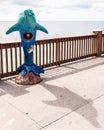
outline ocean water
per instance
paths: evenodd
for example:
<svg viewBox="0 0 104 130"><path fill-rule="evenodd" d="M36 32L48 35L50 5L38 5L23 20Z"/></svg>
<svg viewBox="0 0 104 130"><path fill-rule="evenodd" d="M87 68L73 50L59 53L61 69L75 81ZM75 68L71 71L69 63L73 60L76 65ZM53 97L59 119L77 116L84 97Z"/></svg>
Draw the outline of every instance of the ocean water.
<svg viewBox="0 0 104 130"><path fill-rule="evenodd" d="M49 32L49 34L46 34L40 31L37 31L37 35L36 39L38 40L39 39L45 39L61 37L77 36L81 35L92 34L92 31L96 29L103 30L104 30L104 21L39 21L39 23L45 27L46 27ZM8 35L5 34L5 33L12 25L16 23L15 21L0 21L0 43L9 42L21 41L20 36L18 31L12 33Z"/></svg>

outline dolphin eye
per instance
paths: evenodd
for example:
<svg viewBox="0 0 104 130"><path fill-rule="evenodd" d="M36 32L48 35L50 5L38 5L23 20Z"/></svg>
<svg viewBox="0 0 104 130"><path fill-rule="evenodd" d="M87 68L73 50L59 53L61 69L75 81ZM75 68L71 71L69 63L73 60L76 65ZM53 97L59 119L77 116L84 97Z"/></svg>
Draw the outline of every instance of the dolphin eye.
<svg viewBox="0 0 104 130"><path fill-rule="evenodd" d="M23 37L26 39L24 40L30 41L33 37L33 33L29 32L25 32L23 35Z"/></svg>

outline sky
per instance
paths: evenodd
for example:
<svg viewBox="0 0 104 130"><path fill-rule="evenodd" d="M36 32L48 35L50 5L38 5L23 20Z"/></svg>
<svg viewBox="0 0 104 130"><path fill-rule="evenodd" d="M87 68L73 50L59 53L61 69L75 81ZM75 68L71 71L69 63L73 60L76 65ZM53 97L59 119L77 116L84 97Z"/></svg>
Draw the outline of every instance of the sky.
<svg viewBox="0 0 104 130"><path fill-rule="evenodd" d="M104 21L104 0L28 0L4 0L0 1L0 21L17 21L19 13L23 12L26 9L31 9L35 13L36 17L39 21L75 21L97 21Z"/></svg>

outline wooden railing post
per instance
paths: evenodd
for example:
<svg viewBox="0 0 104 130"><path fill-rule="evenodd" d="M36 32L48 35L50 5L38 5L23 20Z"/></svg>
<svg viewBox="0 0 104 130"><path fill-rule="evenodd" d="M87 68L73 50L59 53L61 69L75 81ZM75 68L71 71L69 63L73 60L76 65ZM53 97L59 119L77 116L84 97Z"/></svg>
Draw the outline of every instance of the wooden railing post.
<svg viewBox="0 0 104 130"><path fill-rule="evenodd" d="M56 40L56 59L57 65L60 65L60 45L59 40Z"/></svg>
<svg viewBox="0 0 104 130"><path fill-rule="evenodd" d="M1 79L1 42L0 44L0 81Z"/></svg>
<svg viewBox="0 0 104 130"><path fill-rule="evenodd" d="M93 33L97 34L97 55L98 57L101 56L102 50L102 31L93 31Z"/></svg>

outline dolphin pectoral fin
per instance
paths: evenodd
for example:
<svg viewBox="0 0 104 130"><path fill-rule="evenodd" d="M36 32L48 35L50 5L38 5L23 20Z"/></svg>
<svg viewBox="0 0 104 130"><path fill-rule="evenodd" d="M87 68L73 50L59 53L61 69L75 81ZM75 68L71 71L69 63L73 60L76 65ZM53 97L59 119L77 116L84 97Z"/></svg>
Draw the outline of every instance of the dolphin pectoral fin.
<svg viewBox="0 0 104 130"><path fill-rule="evenodd" d="M20 29L20 25L17 23L14 25L6 31L6 34L13 33L11 32L18 31Z"/></svg>
<svg viewBox="0 0 104 130"><path fill-rule="evenodd" d="M36 24L35 29L38 30L42 31L46 33L48 33L47 29L41 25L37 23Z"/></svg>

